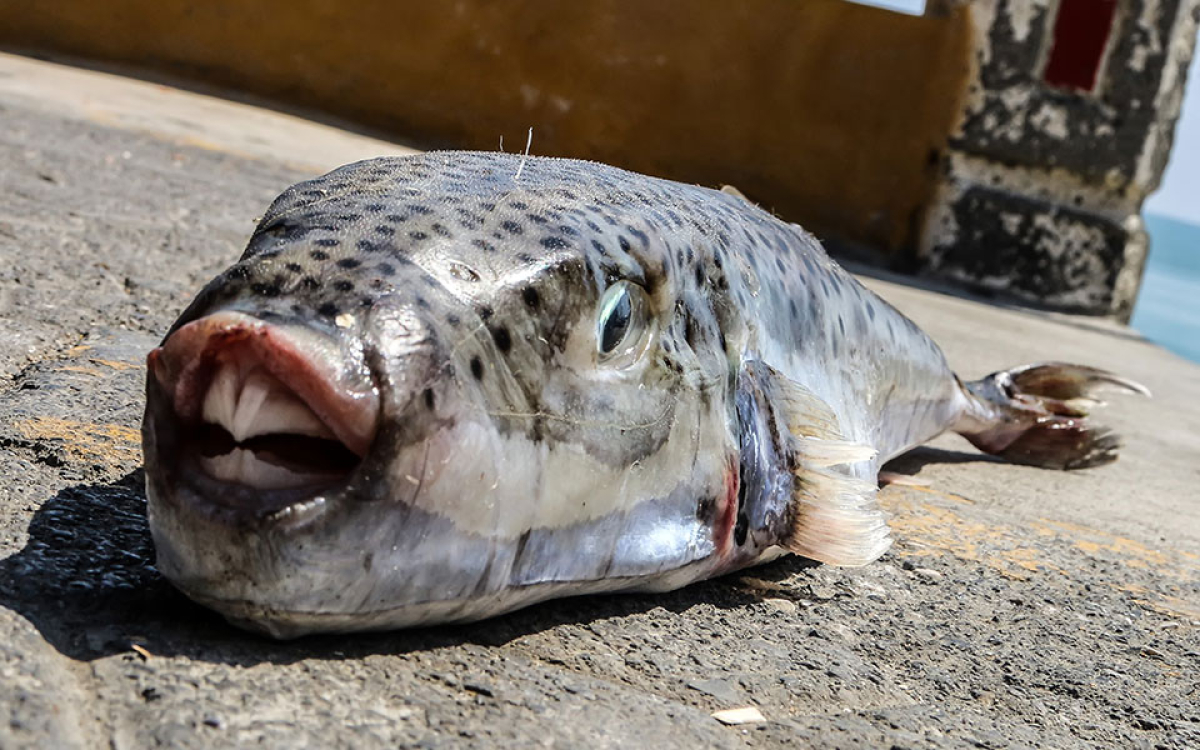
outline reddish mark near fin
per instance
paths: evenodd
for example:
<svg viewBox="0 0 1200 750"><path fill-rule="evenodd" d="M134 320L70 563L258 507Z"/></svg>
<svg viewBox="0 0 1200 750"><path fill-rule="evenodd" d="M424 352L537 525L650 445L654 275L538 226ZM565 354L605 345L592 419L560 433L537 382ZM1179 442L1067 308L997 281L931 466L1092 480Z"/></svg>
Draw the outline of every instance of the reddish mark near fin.
<svg viewBox="0 0 1200 750"><path fill-rule="evenodd" d="M730 458L725 476L724 491L713 532L718 555L725 556L731 552L733 544L733 538L738 512L738 495L740 483L739 468L738 462L734 458Z"/></svg>

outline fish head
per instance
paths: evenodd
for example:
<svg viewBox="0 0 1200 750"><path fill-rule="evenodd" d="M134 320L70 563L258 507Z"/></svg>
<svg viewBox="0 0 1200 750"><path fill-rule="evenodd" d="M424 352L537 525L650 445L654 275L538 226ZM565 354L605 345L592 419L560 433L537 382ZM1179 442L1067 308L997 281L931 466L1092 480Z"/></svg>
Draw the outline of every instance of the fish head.
<svg viewBox="0 0 1200 750"><path fill-rule="evenodd" d="M631 190L616 170L589 163L488 154L431 154L354 164L284 192L262 220L241 260L207 286L149 358L148 401L144 430L150 520L161 572L188 595L242 625L284 637L310 632L378 629L486 617L556 595L630 587L669 588L708 574L733 534L737 480L729 306L703 288L721 276L695 270L694 237L665 205L655 218L645 207L670 198L656 193L655 180Z"/></svg>

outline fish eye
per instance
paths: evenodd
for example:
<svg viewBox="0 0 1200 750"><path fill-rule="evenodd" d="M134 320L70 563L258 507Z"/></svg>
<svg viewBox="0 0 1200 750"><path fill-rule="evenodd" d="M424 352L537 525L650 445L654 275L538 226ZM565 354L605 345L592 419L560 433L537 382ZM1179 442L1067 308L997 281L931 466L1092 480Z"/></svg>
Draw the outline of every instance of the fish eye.
<svg viewBox="0 0 1200 750"><path fill-rule="evenodd" d="M596 328L597 348L601 361L609 361L625 355L637 356L638 346L643 340L646 327L645 302L645 292L638 286L627 281L619 281L606 290L600 302Z"/></svg>

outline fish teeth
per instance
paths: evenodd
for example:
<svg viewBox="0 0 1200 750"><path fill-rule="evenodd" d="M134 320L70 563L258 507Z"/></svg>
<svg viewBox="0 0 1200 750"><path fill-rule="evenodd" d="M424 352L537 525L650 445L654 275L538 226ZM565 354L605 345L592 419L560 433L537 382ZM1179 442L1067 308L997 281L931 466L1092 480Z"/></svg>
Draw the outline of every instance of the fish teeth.
<svg viewBox="0 0 1200 750"><path fill-rule="evenodd" d="M219 370L208 390L201 410L204 421L222 426L239 442L257 436L271 434L295 434L336 440L331 430L293 393L261 369L252 370L242 378L235 367L227 365Z"/></svg>
<svg viewBox="0 0 1200 750"><path fill-rule="evenodd" d="M320 475L303 473L259 459L253 450L235 448L228 453L213 457L201 456L200 461L203 469L211 476L223 482L234 483L262 489L288 489L309 486L328 477Z"/></svg>

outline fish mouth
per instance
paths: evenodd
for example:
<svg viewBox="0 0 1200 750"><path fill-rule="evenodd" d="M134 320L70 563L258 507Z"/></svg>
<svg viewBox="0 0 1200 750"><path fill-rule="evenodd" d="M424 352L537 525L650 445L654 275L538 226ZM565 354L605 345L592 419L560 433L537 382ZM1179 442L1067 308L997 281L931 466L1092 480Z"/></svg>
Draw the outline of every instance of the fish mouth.
<svg viewBox="0 0 1200 750"><path fill-rule="evenodd" d="M178 328L148 359L149 372L162 397L154 410L157 433L171 432L156 460L189 490L186 495L210 515L226 515L259 521L294 518L304 511L311 515L326 504L320 495L347 484L367 454L378 428L379 396L369 374L360 362L348 361L343 348L330 336L302 325L270 323L243 313L227 311L209 315Z"/></svg>

